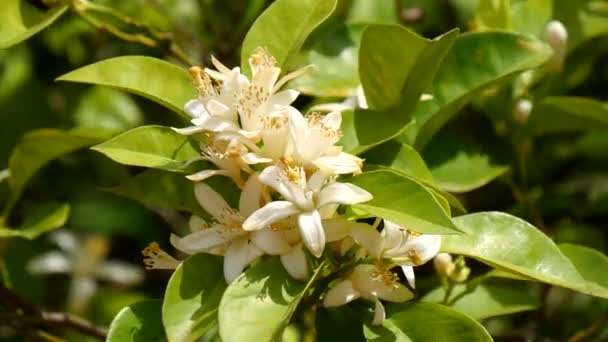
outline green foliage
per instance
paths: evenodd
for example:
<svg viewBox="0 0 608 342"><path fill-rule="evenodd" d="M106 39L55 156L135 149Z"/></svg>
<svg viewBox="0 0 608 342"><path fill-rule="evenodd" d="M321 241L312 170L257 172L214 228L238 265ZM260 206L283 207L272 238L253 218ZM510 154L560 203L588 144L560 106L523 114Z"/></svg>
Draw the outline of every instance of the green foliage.
<svg viewBox="0 0 608 342"><path fill-rule="evenodd" d="M608 298L608 273L605 272L608 270L608 257L595 249L583 246L570 244L560 244L558 246L563 254L567 256L574 265L585 281L585 284L581 284L577 290L596 296L604 298Z"/></svg>
<svg viewBox="0 0 608 342"><path fill-rule="evenodd" d="M30 240L36 239L40 235L57 228L61 227L66 223L69 216L70 209L69 205L65 204L49 203L32 212L24 222L18 227L14 229L0 226L0 238L6 238L19 237Z"/></svg>
<svg viewBox="0 0 608 342"><path fill-rule="evenodd" d="M44 11L35 7L25 0L4 0L0 5L0 49L7 48L17 44L29 38L50 25L67 11L69 5L58 5L50 9Z"/></svg>
<svg viewBox="0 0 608 342"><path fill-rule="evenodd" d="M577 97L547 97L542 100L534 107L526 126L532 134L541 135L541 134L592 130L604 130L608 129L608 107L601 102L589 99Z"/></svg>
<svg viewBox="0 0 608 342"><path fill-rule="evenodd" d="M161 300L147 300L126 307L117 314L110 327L106 341L111 342L156 342L167 341L162 327L160 313Z"/></svg>

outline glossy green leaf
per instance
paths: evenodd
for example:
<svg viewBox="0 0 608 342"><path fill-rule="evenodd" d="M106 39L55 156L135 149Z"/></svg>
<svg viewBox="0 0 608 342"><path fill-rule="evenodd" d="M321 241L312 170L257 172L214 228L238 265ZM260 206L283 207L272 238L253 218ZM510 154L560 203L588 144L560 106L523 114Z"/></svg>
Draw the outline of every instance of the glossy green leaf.
<svg viewBox="0 0 608 342"><path fill-rule="evenodd" d="M488 149L452 136L443 135L435 138L431 142L423 151L424 158L427 162L434 181L438 186L444 190L452 192L467 192L483 186L507 172L509 167L496 161L491 154L487 152Z"/></svg>
<svg viewBox="0 0 608 342"><path fill-rule="evenodd" d="M136 127L143 122L143 114L133 99L127 94L110 88L100 87L93 87L82 96L74 115L75 121L77 126L87 128L120 131Z"/></svg>
<svg viewBox="0 0 608 342"><path fill-rule="evenodd" d="M142 126L128 131L117 136L101 144L92 147L92 149L102 153L118 163L129 165L156 168L170 171L185 172L184 163L200 155L192 138L174 132L171 128L162 126Z"/></svg>
<svg viewBox="0 0 608 342"><path fill-rule="evenodd" d="M577 290L597 297L608 298L608 256L595 249L578 245L564 243L559 245L560 250L567 256L574 265L585 281Z"/></svg>
<svg viewBox="0 0 608 342"><path fill-rule="evenodd" d="M376 216L381 217L418 232L432 234L458 234L459 230L452 222L442 206L428 189L423 185L410 178L393 171L385 170L376 170L364 173L351 179L352 183L370 192L375 197L370 201L354 205L354 207Z"/></svg>
<svg viewBox="0 0 608 342"><path fill-rule="evenodd" d="M227 288L222 298L219 309L219 320L220 334L224 342L252 340L250 341L269 341L280 334L285 325L285 319L292 314L290 306L293 301L301 299L300 294L305 285L292 279L285 270L277 258L264 258L242 274L232 283Z"/></svg>
<svg viewBox="0 0 608 342"><path fill-rule="evenodd" d="M11 194L9 201L4 210L5 214L9 212L20 197L26 185L35 173L50 161L64 155L92 145L101 141L102 137L74 131L68 132L55 129L42 129L33 131L24 135L12 152L9 162L9 166L10 174L9 183Z"/></svg>
<svg viewBox="0 0 608 342"><path fill-rule="evenodd" d="M256 20L248 32L243 42L241 54L241 67L246 74L250 73L248 58L260 47L266 48L275 59L279 67L289 66L290 60L298 53L300 48L310 33L332 13L336 6L336 0L277 0L268 7Z"/></svg>
<svg viewBox="0 0 608 342"><path fill-rule="evenodd" d="M510 0L487 0L483 1L480 1L475 16L475 21L477 28L482 30L487 29L506 29L508 30L512 28L512 21Z"/></svg>
<svg viewBox="0 0 608 342"><path fill-rule="evenodd" d="M120 311L111 323L106 341L109 342L161 342L167 340L161 322L161 300L146 300L129 306Z"/></svg>
<svg viewBox="0 0 608 342"><path fill-rule="evenodd" d="M70 206L66 204L50 203L28 213L28 214L24 222L18 227L14 229L1 226L2 222L0 221L0 238L7 238L18 237L30 240L35 239L42 234L61 227L67 222L70 211Z"/></svg>
<svg viewBox="0 0 608 342"><path fill-rule="evenodd" d="M399 24L399 20L397 16L396 3L394 0L376 0L372 1L366 0L354 0L349 3L350 6L346 20L351 23L359 23L392 24Z"/></svg>
<svg viewBox="0 0 608 342"><path fill-rule="evenodd" d="M124 56L104 60L78 69L61 76L55 80L62 81L93 84L108 86L139 95L145 97L166 107L183 116L188 117L183 110L185 103L196 97L196 91L186 70L175 65L155 58L141 56Z"/></svg>
<svg viewBox="0 0 608 342"><path fill-rule="evenodd" d="M535 105L527 123L527 127L533 134L540 135L545 133L564 132L588 130L608 129L608 106L595 100L581 97L547 97Z"/></svg>
<svg viewBox="0 0 608 342"><path fill-rule="evenodd" d="M405 174L429 183L433 183L433 177L425 162L415 149L406 144L402 144L396 141L391 140L365 152L362 156L365 160L365 165L379 165L386 166Z"/></svg>
<svg viewBox="0 0 608 342"><path fill-rule="evenodd" d="M193 182L185 178L184 174L178 174L157 170L149 169L131 178L125 180L118 186L106 189L112 193L138 201L144 204L164 208L184 211L206 217L207 215L197 201L194 195Z"/></svg>
<svg viewBox="0 0 608 342"><path fill-rule="evenodd" d="M552 18L553 0L514 0L511 5L513 27L515 31L541 37L547 22Z"/></svg>
<svg viewBox="0 0 608 342"><path fill-rule="evenodd" d="M497 212L482 212L454 218L454 222L466 234L455 236L445 236L442 240L442 251L449 253L465 255L483 262L495 267L505 269L539 281L575 289L584 281L568 258L562 253L552 240L532 225L518 218L505 213Z"/></svg>
<svg viewBox="0 0 608 342"><path fill-rule="evenodd" d="M477 341L475 342L492 341L492 339L482 325L464 314L439 304L418 302L416 303L390 304L386 306L387 318L382 326L365 326L365 333L367 340L377 342L392 341L433 342L437 341L464 342Z"/></svg>
<svg viewBox="0 0 608 342"><path fill-rule="evenodd" d="M552 54L550 47L538 40L531 37L513 33L501 32L481 32L461 35L456 41L444 61L433 82L433 99L419 103L414 113L416 138L412 141L416 149L421 150L439 130L448 121L465 105L478 95L478 91L509 76L543 64Z"/></svg>
<svg viewBox="0 0 608 342"><path fill-rule="evenodd" d="M170 341L195 341L217 324L217 309L226 286L223 275L222 259L218 256L199 254L191 257L185 261L176 269L168 283L162 307L162 321Z"/></svg>
<svg viewBox="0 0 608 342"><path fill-rule="evenodd" d="M433 77L458 35L458 30L453 30L432 40L428 40L401 26L391 25L370 25L363 32L359 57L359 74L368 104L371 109L382 111L391 108L399 107L399 115L405 116L409 115L416 105L422 92L426 90L431 83Z"/></svg>
<svg viewBox="0 0 608 342"><path fill-rule="evenodd" d="M606 19L605 11L594 11L592 3L603 5L603 1L589 0L581 0L577 1L565 0L553 0L553 18L560 21L568 28L568 41L569 49L574 49L583 43L599 36L608 34L608 22Z"/></svg>
<svg viewBox="0 0 608 342"><path fill-rule="evenodd" d="M467 293L466 285L460 284L456 285L450 298L459 298L450 306L455 310L467 315L472 318L479 320L492 317L537 309L540 305L539 299L535 296L524 286L514 286L506 284L490 283L477 285L471 292ZM439 303L443 300L445 292L443 288L439 287L426 294L422 299L423 301Z"/></svg>
<svg viewBox="0 0 608 342"><path fill-rule="evenodd" d="M9 47L17 44L27 39L50 25L62 15L66 12L69 7L68 5L61 5L45 11L36 8L25 0L4 0L0 2L0 49Z"/></svg>

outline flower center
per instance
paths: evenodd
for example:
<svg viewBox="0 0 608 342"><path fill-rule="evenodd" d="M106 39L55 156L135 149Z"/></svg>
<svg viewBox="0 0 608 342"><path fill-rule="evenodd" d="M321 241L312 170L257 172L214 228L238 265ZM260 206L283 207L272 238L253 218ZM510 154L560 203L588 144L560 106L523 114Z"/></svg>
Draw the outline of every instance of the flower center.
<svg viewBox="0 0 608 342"><path fill-rule="evenodd" d="M249 61L254 73L256 73L264 69L276 67L276 61L272 55L264 48L258 47L252 55L250 56Z"/></svg>
<svg viewBox="0 0 608 342"><path fill-rule="evenodd" d="M399 288L399 278L397 274L387 269L385 265L380 261L378 261L375 266L377 267L371 272L372 280L382 282L385 286L393 288Z"/></svg>
<svg viewBox="0 0 608 342"><path fill-rule="evenodd" d="M205 98L218 96L221 91L219 85L215 84L211 79L208 74L206 74L204 70L199 67L195 66L189 69L189 73L198 92L200 97L204 99Z"/></svg>
<svg viewBox="0 0 608 342"><path fill-rule="evenodd" d="M335 129L331 127L324 122L324 116L317 113L314 113L306 116L307 123L310 128L318 132L320 136L328 140L332 145L339 141L342 136L342 133L340 129Z"/></svg>

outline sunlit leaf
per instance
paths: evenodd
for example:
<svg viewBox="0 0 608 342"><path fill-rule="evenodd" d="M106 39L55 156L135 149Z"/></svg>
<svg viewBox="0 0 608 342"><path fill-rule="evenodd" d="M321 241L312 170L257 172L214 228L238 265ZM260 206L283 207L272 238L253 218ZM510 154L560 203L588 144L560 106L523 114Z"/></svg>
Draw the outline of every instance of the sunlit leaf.
<svg viewBox="0 0 608 342"><path fill-rule="evenodd" d="M0 49L9 47L17 44L42 30L51 24L67 11L69 7L67 4L54 7L46 11L38 9L25 0L2 0L0 3Z"/></svg>
<svg viewBox="0 0 608 342"><path fill-rule="evenodd" d="M118 313L110 326L106 342L159 342L166 341L166 337L161 322L161 300L146 300L126 307Z"/></svg>
<svg viewBox="0 0 608 342"><path fill-rule="evenodd" d="M141 124L143 120L143 114L133 99L127 94L110 88L98 87L93 87L84 95L83 95L74 114L77 127L84 127L94 129L103 129L108 130L121 131L135 127Z"/></svg>
<svg viewBox="0 0 608 342"><path fill-rule="evenodd" d="M61 227L67 222L70 211L70 206L67 204L49 203L51 204L44 205L28 214L24 222L19 227L15 228L1 227L2 222L0 220L0 238L5 238L20 237L25 239L32 240L47 232Z"/></svg>
<svg viewBox="0 0 608 342"><path fill-rule="evenodd" d="M476 28L481 30L488 29L512 29L512 22L510 0L487 0L485 1L480 1L476 13L475 18Z"/></svg>
<svg viewBox="0 0 608 342"><path fill-rule="evenodd" d="M595 296L604 298L608 298L608 257L597 250L588 247L577 245L564 243L559 245L560 250L567 256L574 265L585 281L575 290Z"/></svg>
<svg viewBox="0 0 608 342"><path fill-rule="evenodd" d="M407 175L411 176L426 182L433 183L433 177L425 162L416 150L406 144L402 144L396 141L392 140L375 147L361 155L365 160L366 165L381 165L389 167Z"/></svg>

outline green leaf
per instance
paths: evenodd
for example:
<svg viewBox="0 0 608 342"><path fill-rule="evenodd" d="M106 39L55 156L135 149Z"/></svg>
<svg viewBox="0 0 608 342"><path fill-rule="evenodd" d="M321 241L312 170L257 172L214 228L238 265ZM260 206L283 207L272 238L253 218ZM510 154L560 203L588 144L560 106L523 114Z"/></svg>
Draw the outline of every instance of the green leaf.
<svg viewBox="0 0 608 342"><path fill-rule="evenodd" d="M608 22L606 18L605 10L593 10L593 3L600 6L605 5L600 1L583 0L579 1L563 0L553 0L553 18L562 22L568 29L568 44L570 50L577 48L583 43L608 33Z"/></svg>
<svg viewBox="0 0 608 342"><path fill-rule="evenodd" d="M414 130L416 134L414 146L417 150L421 150L439 130L448 121L465 105L478 95L478 91L509 76L541 65L553 54L550 47L538 40L531 37L513 33L501 32L482 32L478 33L463 34L459 37L445 59L433 82L433 99L429 101L423 101L417 106L413 115L416 121Z"/></svg>
<svg viewBox="0 0 608 342"><path fill-rule="evenodd" d="M217 256L201 254L191 257L180 264L171 277L167 286L162 308L162 321L170 341L195 341L205 334L209 329L217 325L217 309L226 286L223 275L222 259Z"/></svg>
<svg viewBox="0 0 608 342"><path fill-rule="evenodd" d="M483 212L458 217L453 220L459 228L467 234L456 236L445 236L442 240L442 251L449 253L465 255L495 267L508 270L536 280L569 288L577 289L584 280L569 260L550 239L539 230L530 224L518 218L505 213L497 212Z"/></svg>
<svg viewBox="0 0 608 342"><path fill-rule="evenodd" d="M399 107L400 115L409 115L418 102L421 94L430 84L435 73L458 35L458 30L453 30L432 40L428 40L401 26L391 25L370 25L363 31L359 59L359 74L368 104L371 109L382 111L391 108Z"/></svg>
<svg viewBox="0 0 608 342"><path fill-rule="evenodd" d="M194 195L193 182L187 179L181 174L171 173L158 170L150 169L144 171L137 175L124 181L118 186L106 189L112 193L138 201L144 204L170 209L185 211L204 217L208 216L197 201Z"/></svg>
<svg viewBox="0 0 608 342"><path fill-rule="evenodd" d="M292 279L283 267L277 258L267 257L255 264L241 275L232 283L227 288L222 298L219 309L219 320L220 334L224 342L239 341L270 341L281 332L285 325L285 319L292 314L290 304L296 299L303 289L305 285Z"/></svg>
<svg viewBox="0 0 608 342"><path fill-rule="evenodd" d="M336 0L277 0L268 7L256 20L248 32L243 42L241 54L241 66L245 74L251 74L248 59L258 47L266 48L275 59L279 67L284 67L289 65L291 59L298 53L300 48L309 34L332 13L336 6Z"/></svg>
<svg viewBox="0 0 608 342"><path fill-rule="evenodd" d="M608 257L595 249L578 245L564 243L558 245L562 253L566 255L574 265L585 281L577 290L597 297L608 298Z"/></svg>
<svg viewBox="0 0 608 342"><path fill-rule="evenodd" d="M608 107L600 102L591 99L579 97L563 97L549 97L545 98L535 105L527 123L527 127L533 134L540 135L546 133L608 129Z"/></svg>
<svg viewBox="0 0 608 342"><path fill-rule="evenodd" d="M93 129L100 129L117 131L121 131L139 126L143 121L143 114L133 99L127 94L110 88L98 87L93 87L82 96L74 115L76 126Z"/></svg>
<svg viewBox="0 0 608 342"><path fill-rule="evenodd" d="M186 171L183 167L184 163L192 159L200 156L195 143L192 138L174 132L171 128L162 126L141 126L123 133L101 144L92 147L92 149L104 154L113 160L119 163L128 165L148 167L171 171L182 172Z"/></svg>
<svg viewBox="0 0 608 342"><path fill-rule="evenodd" d="M512 28L512 22L510 0L486 0L481 2L480 0L475 17L475 21L478 29L484 30L487 29L506 29L508 30Z"/></svg>
<svg viewBox="0 0 608 342"><path fill-rule="evenodd" d="M467 315L477 320L520 312L534 310L540 306L540 302L538 298L530 293L529 289L520 285L516 286L495 283L479 284L471 292L464 294L467 290L467 286L463 284L456 285L452 293L451 298L461 297L450 306L455 310ZM439 287L426 294L422 299L423 301L439 303L443 300L445 292L444 287Z"/></svg>
<svg viewBox="0 0 608 342"><path fill-rule="evenodd" d="M455 136L440 135L434 138L431 142L424 150L423 154L432 174L433 179L438 186L444 190L452 192L467 192L483 186L507 172L510 167L497 162L488 151L489 147L485 146L483 147L463 140Z"/></svg>
<svg viewBox="0 0 608 342"><path fill-rule="evenodd" d="M44 205L28 214L25 220L18 228L14 229L0 226L0 234L0 238L5 238L20 237L25 239L32 240L45 233L61 227L67 222L70 211L70 206L67 204L49 203L51 204ZM2 224L0 219L0 225Z"/></svg>
<svg viewBox="0 0 608 342"><path fill-rule="evenodd" d="M68 132L55 129L41 129L26 133L14 149L10 157L9 164L10 175L9 184L11 191L11 196L8 203L4 209L5 214L9 212L20 197L26 185L36 172L49 162L54 159L82 148L90 146L101 141L101 137L74 131Z"/></svg>
<svg viewBox="0 0 608 342"><path fill-rule="evenodd" d="M364 173L351 179L352 183L370 192L375 197L367 202L355 205L353 207L394 222L407 228L418 232L432 234L458 234L459 230L452 222L442 206L424 185L396 172L387 170L376 170Z"/></svg>
<svg viewBox="0 0 608 342"><path fill-rule="evenodd" d="M425 182L433 183L433 177L425 162L415 149L406 144L402 144L394 140L392 140L377 146L366 152L362 156L365 160L366 165L380 165L389 167L406 175L411 176Z"/></svg>
<svg viewBox="0 0 608 342"><path fill-rule="evenodd" d="M120 311L111 323L106 341L109 342L159 342L167 340L161 322L161 300L148 300L139 302L126 307Z"/></svg>
<svg viewBox="0 0 608 342"><path fill-rule="evenodd" d="M348 12L347 21L351 23L355 23L398 24L399 20L397 16L396 4L394 0L377 0L373 1L365 0L354 0L349 3L350 7Z"/></svg>
<svg viewBox="0 0 608 342"><path fill-rule="evenodd" d="M438 341L465 342L475 341L479 342L486 341L491 342L492 339L483 326L466 315L439 304L418 302L417 303L390 304L386 306L387 318L382 326L365 326L365 333L367 340L376 342L393 341L432 342Z"/></svg>
<svg viewBox="0 0 608 342"><path fill-rule="evenodd" d="M7 48L23 41L34 35L51 24L67 11L69 5L62 5L43 11L33 6L25 0L4 0L0 2L0 49Z"/></svg>
<svg viewBox="0 0 608 342"><path fill-rule="evenodd" d="M529 34L540 37L544 30L544 26L552 19L553 1L551 0L523 0L513 2L511 6L513 27L515 31Z"/></svg>
<svg viewBox="0 0 608 342"><path fill-rule="evenodd" d="M122 56L101 61L78 69L61 76L55 80L62 81L93 84L108 86L139 95L158 103L189 119L183 110L185 103L196 97L196 92L188 74L185 70L173 64L155 58L140 56Z"/></svg>

